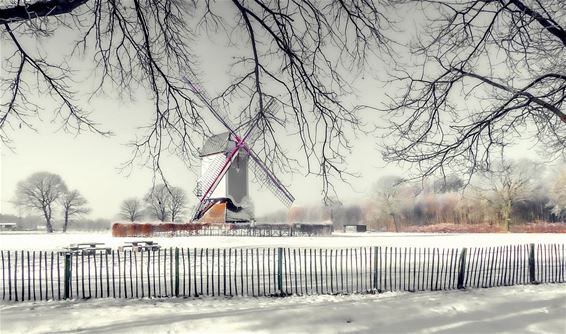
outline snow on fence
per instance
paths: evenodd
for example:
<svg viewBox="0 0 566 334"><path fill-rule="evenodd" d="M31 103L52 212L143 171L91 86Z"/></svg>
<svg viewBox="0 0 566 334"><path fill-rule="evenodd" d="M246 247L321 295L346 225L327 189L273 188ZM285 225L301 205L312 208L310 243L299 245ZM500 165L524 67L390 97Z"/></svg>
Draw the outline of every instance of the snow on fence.
<svg viewBox="0 0 566 334"><path fill-rule="evenodd" d="M430 248L370 247L329 249L299 248L252 248L200 249L174 248L151 251L114 250L88 254L75 254L40 251L2 251L2 298L10 301L80 299L112 297L121 298L208 296L272 296L402 291L443 290L528 284L565 282L565 248L563 244L498 246L497 247L452 249Z"/></svg>

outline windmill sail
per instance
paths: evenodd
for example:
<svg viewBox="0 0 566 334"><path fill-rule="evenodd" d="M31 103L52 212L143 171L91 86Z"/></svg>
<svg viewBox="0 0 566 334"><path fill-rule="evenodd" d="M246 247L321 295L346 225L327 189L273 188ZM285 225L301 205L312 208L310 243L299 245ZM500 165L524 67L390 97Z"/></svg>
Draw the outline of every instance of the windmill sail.
<svg viewBox="0 0 566 334"><path fill-rule="evenodd" d="M204 180L208 186L206 187L202 187L203 192L202 198L206 198L210 196L214 191L216 187L220 181L224 176L235 158L239 148L235 147L225 158L224 155L219 155L220 159L215 159L214 162L218 160L223 161L218 165L211 166L215 169L209 173L205 174Z"/></svg>
<svg viewBox="0 0 566 334"><path fill-rule="evenodd" d="M216 155L214 159L206 170L197 181L197 185L195 189L195 194L197 197L202 198L205 192L211 187L214 182L216 177L221 171L226 161L226 157L223 155Z"/></svg>
<svg viewBox="0 0 566 334"><path fill-rule="evenodd" d="M235 127L230 121L227 117L223 117L212 104L212 100L206 92L202 87L202 86L196 78L191 75L189 78L185 77L184 79L188 84L191 90L207 107L219 122L223 124L231 133L235 134Z"/></svg>
<svg viewBox="0 0 566 334"><path fill-rule="evenodd" d="M197 182L197 187L196 192L200 199L199 203L195 209L193 216L193 220L197 220L213 205L215 201L210 199L210 196L214 191L217 186L228 170L240 148L235 147L226 157L222 154L218 154L204 175Z"/></svg>
<svg viewBox="0 0 566 334"><path fill-rule="evenodd" d="M262 186L264 186L272 192L286 207L290 207L294 201L294 198L286 188L281 182L265 165L252 151L248 149L248 152L251 158L250 163L250 168L255 176L258 183Z"/></svg>

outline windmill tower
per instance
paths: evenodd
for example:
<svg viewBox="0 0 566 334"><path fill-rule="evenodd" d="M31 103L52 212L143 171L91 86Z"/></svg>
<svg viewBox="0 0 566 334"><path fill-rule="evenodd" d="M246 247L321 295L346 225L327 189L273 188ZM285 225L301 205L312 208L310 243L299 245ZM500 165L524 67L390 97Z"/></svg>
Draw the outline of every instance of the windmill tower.
<svg viewBox="0 0 566 334"><path fill-rule="evenodd" d="M191 81L186 79L191 89L208 108L215 117L226 128L226 132L209 137L199 153L202 162L201 176L197 182L195 193L200 200L193 215L193 221L211 223L226 223L249 222L253 217L250 209L249 188L249 179L248 175L250 170L260 185L270 190L286 207L290 207L295 199L269 168L259 158L253 151L246 141L253 139L252 133L257 127L256 116L249 123L249 128L240 136L235 132L236 127L228 123L213 107L205 92L197 89ZM266 105L265 112L274 104L270 100Z"/></svg>

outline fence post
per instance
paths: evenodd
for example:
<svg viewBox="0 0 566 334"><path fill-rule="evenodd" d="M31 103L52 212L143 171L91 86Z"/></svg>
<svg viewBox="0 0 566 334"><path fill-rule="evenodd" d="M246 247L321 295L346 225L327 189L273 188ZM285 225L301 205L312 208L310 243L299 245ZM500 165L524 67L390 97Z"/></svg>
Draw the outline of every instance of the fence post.
<svg viewBox="0 0 566 334"><path fill-rule="evenodd" d="M280 295L283 295L283 248L279 247L281 248L278 248L278 258L277 277L277 288L279 292Z"/></svg>
<svg viewBox="0 0 566 334"><path fill-rule="evenodd" d="M71 258L72 260L71 253L67 252L65 253L64 270L64 299L69 299L70 297L71 274L72 265Z"/></svg>
<svg viewBox="0 0 566 334"><path fill-rule="evenodd" d="M179 295L179 253L179 249L177 246L175 249L175 292L175 296L178 297Z"/></svg>
<svg viewBox="0 0 566 334"><path fill-rule="evenodd" d="M532 242L529 246L529 252L528 263L529 271L530 281L531 285L536 283L535 264L535 246Z"/></svg>
<svg viewBox="0 0 566 334"><path fill-rule="evenodd" d="M465 288L464 283L465 272L466 266L466 260L467 248L463 248L459 258L459 269L458 274L457 289L463 289Z"/></svg>
<svg viewBox="0 0 566 334"><path fill-rule="evenodd" d="M377 263L378 246L374 247L374 252L373 257L374 255L373 263L374 269L374 273L372 285L374 291L377 291L378 272L378 266L377 268L378 261Z"/></svg>

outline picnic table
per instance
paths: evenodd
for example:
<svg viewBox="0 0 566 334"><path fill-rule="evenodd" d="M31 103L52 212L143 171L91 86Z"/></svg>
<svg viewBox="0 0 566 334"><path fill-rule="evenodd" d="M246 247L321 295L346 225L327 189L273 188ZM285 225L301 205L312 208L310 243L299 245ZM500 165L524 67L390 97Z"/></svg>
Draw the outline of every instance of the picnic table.
<svg viewBox="0 0 566 334"><path fill-rule="evenodd" d="M70 244L68 247L65 247L65 251L61 252L64 253L80 254L89 255L93 255L99 252L104 252L108 255L111 251L111 248L107 247L98 247L104 245L104 243L90 242L85 243Z"/></svg>
<svg viewBox="0 0 566 334"><path fill-rule="evenodd" d="M71 244L70 247L83 248L88 248L86 247L94 248L98 246L104 245L104 243L90 242L85 242L87 243L83 243Z"/></svg>
<svg viewBox="0 0 566 334"><path fill-rule="evenodd" d="M119 247L119 250L124 250L130 248L134 251L142 251L149 250L153 251L157 250L161 248L162 247L155 242L151 240L136 240L138 241L133 241L125 242L125 245Z"/></svg>

